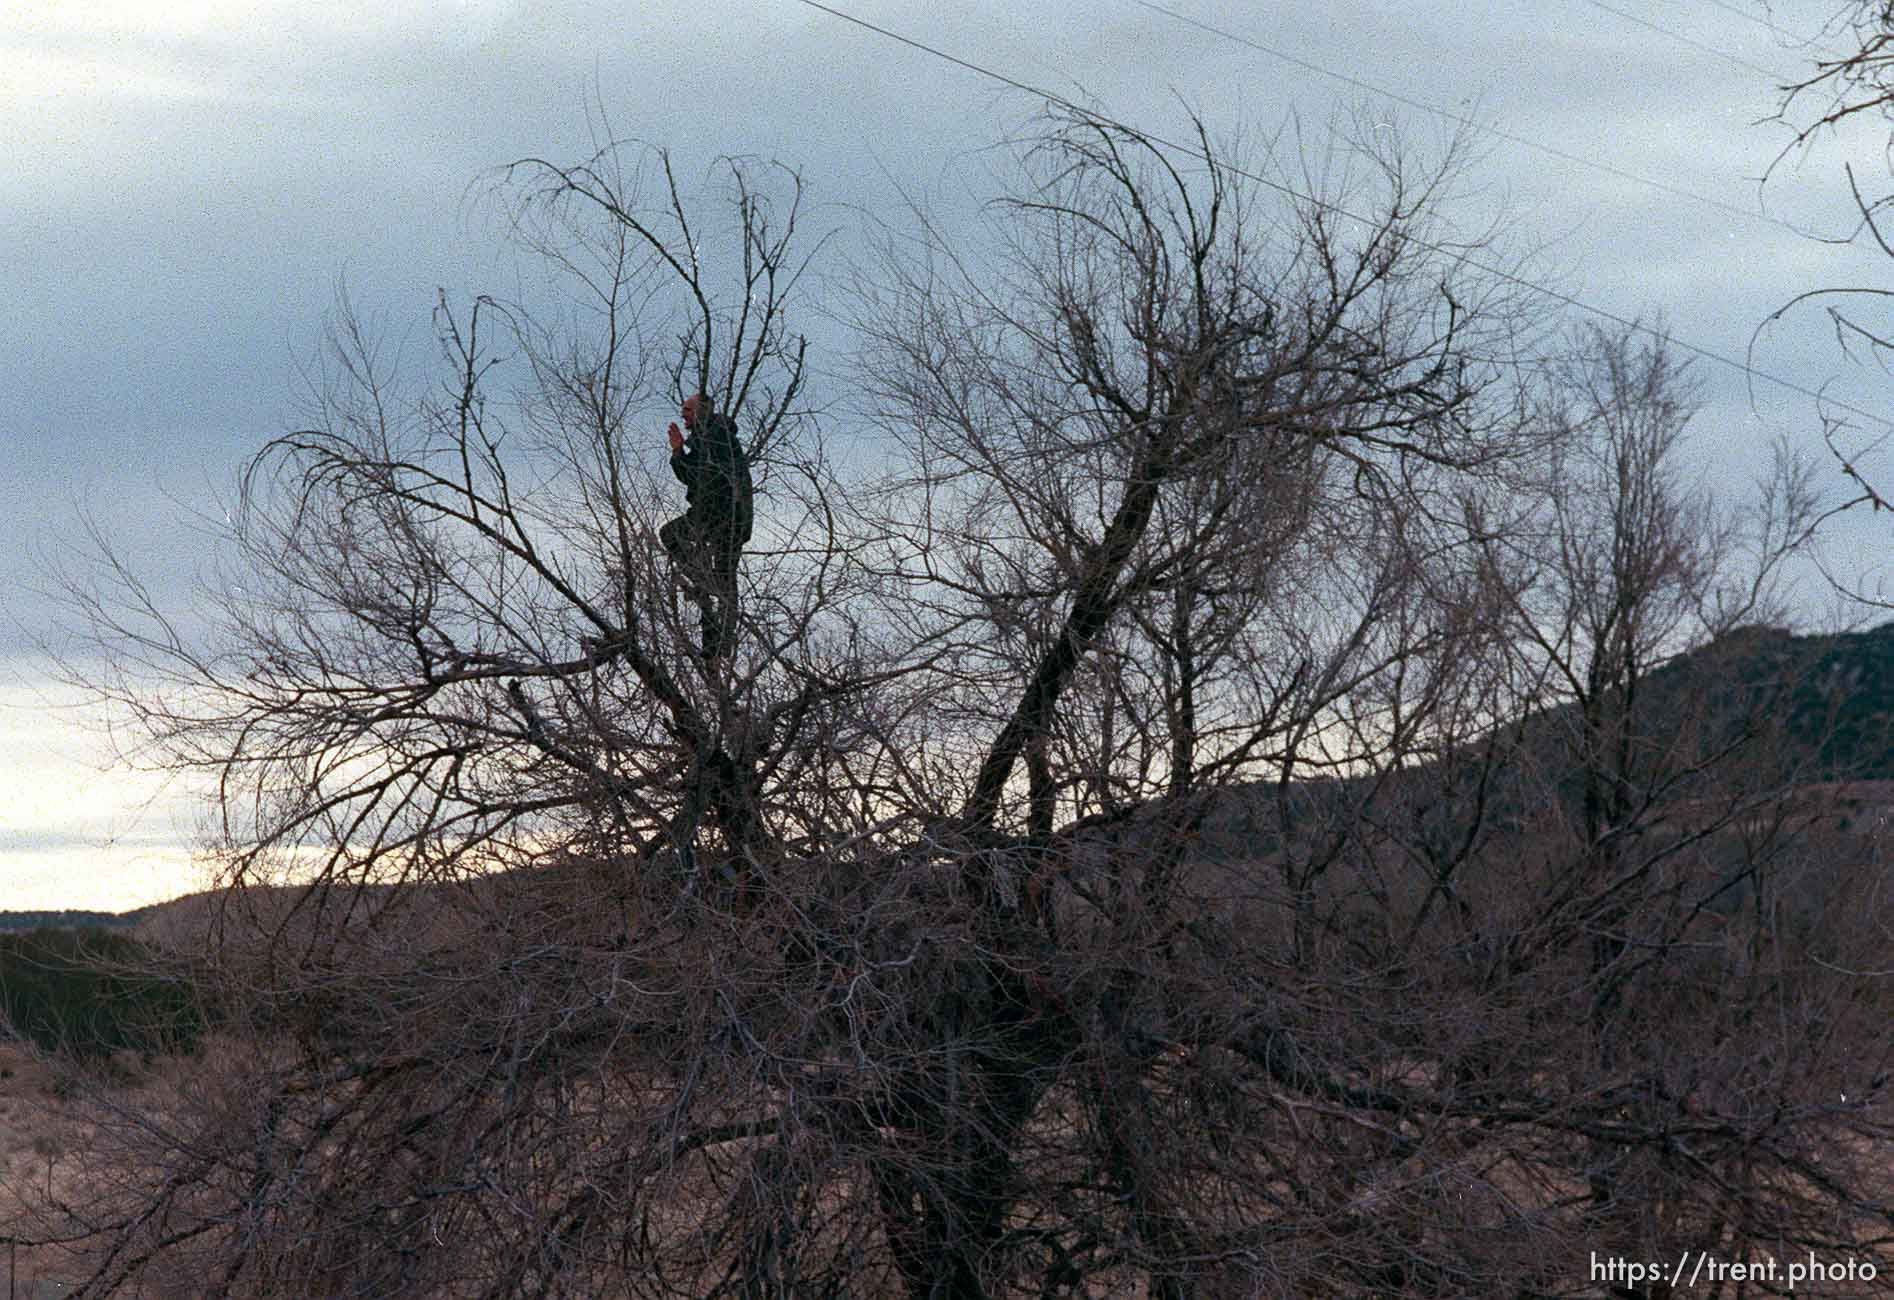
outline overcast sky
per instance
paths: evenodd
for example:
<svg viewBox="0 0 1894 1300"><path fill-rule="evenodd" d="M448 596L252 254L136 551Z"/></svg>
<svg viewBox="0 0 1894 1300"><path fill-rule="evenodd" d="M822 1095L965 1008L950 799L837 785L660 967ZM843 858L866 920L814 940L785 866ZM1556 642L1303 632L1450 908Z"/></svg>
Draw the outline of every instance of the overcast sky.
<svg viewBox="0 0 1894 1300"><path fill-rule="evenodd" d="M298 419L298 371L315 353L342 287L359 310L425 351L435 294L513 293L520 264L479 188L495 167L522 156L581 160L603 128L665 146L696 177L720 154L765 155L800 169L818 228L837 228L827 270L844 271L865 214L899 223L902 193L946 192L996 165L986 148L1029 119L1039 100L798 0L280 3L12 0L0 21L0 449L0 907L131 907L190 889L191 791L108 769L98 720L54 683L40 646L58 617L41 596L46 560L71 555L88 509L162 594L179 592L206 559L205 527L242 460ZM1740 361L1763 318L1798 291L1826 284L1889 284L1886 259L1813 239L1850 230L1844 163L1883 181L1886 126L1871 124L1785 161L1765 188L1756 181L1787 141L1775 87L1839 45L1819 36L1840 0L1528 0L1284 3L1106 0L1020 5L838 0L832 8L1172 139L1195 108L1215 132L1266 140L1293 118L1311 149L1351 105L1427 141L1469 114L1481 127L1458 218L1471 225L1503 209L1538 281L1605 313L1664 318L1679 341ZM1813 401L1710 360L1695 362L1707 402L1692 431L1705 477L1737 492L1776 433L1818 448ZM1847 364L1814 309L1801 311L1756 341L1759 370L1892 416L1880 374ZM1842 561L1885 551L1885 522L1845 520L1832 545ZM1826 605L1810 582L1810 619Z"/></svg>

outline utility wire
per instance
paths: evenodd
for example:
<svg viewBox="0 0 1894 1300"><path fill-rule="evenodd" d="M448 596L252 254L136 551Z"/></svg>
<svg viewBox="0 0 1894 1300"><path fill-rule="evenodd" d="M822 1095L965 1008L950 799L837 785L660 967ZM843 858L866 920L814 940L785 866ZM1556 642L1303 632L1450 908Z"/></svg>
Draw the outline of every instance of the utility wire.
<svg viewBox="0 0 1894 1300"><path fill-rule="evenodd" d="M1804 46L1811 45L1816 38L1800 36L1794 32L1779 26L1769 19L1761 17L1725 0L1699 0L1699 3L1704 3L1761 26L1776 36L1786 38Z"/></svg>
<svg viewBox="0 0 1894 1300"><path fill-rule="evenodd" d="M1781 85L1789 83L1776 71L1714 47L1597 0L1585 0L1593 7L1609 14L1734 65L1758 72Z"/></svg>
<svg viewBox="0 0 1894 1300"><path fill-rule="evenodd" d="M1369 227L1375 224L1346 208L1229 163L1217 163L1199 149L1129 125L1055 93L962 58L817 0L796 0L802 4L860 28L1131 134L1158 146L1215 165L1295 200L1311 203ZM1894 420L1835 399L1799 383L1759 369L1721 353L1657 331L1647 325L1481 261L1463 252L1411 235L1412 241L1438 254L1585 313L1640 332L1752 378L1759 378L1834 410L1844 411L1892 428Z"/></svg>
<svg viewBox="0 0 1894 1300"><path fill-rule="evenodd" d="M1469 115L1413 98L1263 44L1241 34L1214 25L1149 0L1133 0L1141 7L1268 55L1292 65L1413 108L1436 115L1509 142L1679 198L1687 199L1738 217L1774 225L1805 239L1809 233L1783 220L1552 146L1484 123Z"/></svg>

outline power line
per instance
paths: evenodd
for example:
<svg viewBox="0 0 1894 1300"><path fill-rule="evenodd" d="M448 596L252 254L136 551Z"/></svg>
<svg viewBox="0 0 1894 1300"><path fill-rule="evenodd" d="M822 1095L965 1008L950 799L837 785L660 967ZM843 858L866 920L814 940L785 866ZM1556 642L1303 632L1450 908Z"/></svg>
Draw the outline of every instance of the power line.
<svg viewBox="0 0 1894 1300"><path fill-rule="evenodd" d="M796 1L850 24L1146 140L1152 144L1215 165L1293 199L1321 207L1369 227L1375 224L1346 208L1229 163L1216 163L1199 149L1129 125L1046 90L968 60L816 0ZM1672 336L1663 335L1644 324L1474 258L1466 252L1451 249L1417 236L1408 237L1431 251L1585 313L1640 332L1753 378L1759 378L1836 410L1848 412L1882 425L1894 426L1894 420L1832 398L1796 382L1755 368L1728 356Z"/></svg>
<svg viewBox="0 0 1894 1300"><path fill-rule="evenodd" d="M1760 17L1725 0L1699 0L1699 3L1707 4L1762 27L1779 37L1783 37L1804 46L1812 45L1816 37L1803 37L1794 32L1779 26L1770 19Z"/></svg>
<svg viewBox="0 0 1894 1300"><path fill-rule="evenodd" d="M1413 108L1436 115L1515 144L1679 198L1688 199L1732 215L1774 225L1805 239L1808 233L1783 220L1571 152L1481 122L1474 117L1419 100L1263 44L1241 34L1224 29L1149 0L1134 0L1139 6L1268 55L1292 65Z"/></svg>
<svg viewBox="0 0 1894 1300"><path fill-rule="evenodd" d="M1787 82L1778 72L1711 46L1597 0L1585 0L1593 7L1697 50L1749 70L1758 72L1781 85Z"/></svg>

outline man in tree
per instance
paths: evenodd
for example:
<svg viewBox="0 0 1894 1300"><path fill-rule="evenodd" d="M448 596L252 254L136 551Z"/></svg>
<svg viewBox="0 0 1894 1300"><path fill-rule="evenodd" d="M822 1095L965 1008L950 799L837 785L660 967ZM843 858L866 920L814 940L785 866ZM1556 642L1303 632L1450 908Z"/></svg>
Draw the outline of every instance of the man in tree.
<svg viewBox="0 0 1894 1300"><path fill-rule="evenodd" d="M715 411L710 397L700 393L685 399L681 411L688 437L673 422L668 428L671 470L687 489L688 510L660 528L660 538L687 591L700 607L704 658L713 660L722 654L734 628L736 599L735 576L742 548L751 536L753 517L753 481L732 420Z"/></svg>

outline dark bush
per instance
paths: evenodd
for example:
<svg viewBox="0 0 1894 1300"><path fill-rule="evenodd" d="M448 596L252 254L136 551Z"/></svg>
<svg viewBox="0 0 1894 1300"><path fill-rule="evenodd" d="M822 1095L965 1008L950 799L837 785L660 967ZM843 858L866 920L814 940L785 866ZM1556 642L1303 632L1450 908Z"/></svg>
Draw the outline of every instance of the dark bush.
<svg viewBox="0 0 1894 1300"><path fill-rule="evenodd" d="M151 950L130 936L94 927L75 929L45 929L0 935L0 1028L45 1048L94 1059L124 1048L146 1053L193 1051L201 1034L205 1019L193 985L182 971L166 972Z"/></svg>

